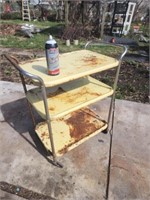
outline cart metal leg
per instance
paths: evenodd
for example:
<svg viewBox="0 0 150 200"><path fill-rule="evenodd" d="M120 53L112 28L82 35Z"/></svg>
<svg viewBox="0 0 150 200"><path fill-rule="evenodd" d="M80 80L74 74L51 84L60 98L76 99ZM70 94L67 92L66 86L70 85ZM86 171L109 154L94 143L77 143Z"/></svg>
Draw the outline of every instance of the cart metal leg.
<svg viewBox="0 0 150 200"><path fill-rule="evenodd" d="M56 155L55 151L53 138L51 125L50 120L50 116L48 110L48 105L47 100L46 89L43 80L38 76L31 74L30 73L23 70L22 70L18 64L19 63L17 59L13 57L6 54L4 54L4 55L8 61L9 60L12 65L18 70L20 75L23 87L25 94L27 94L27 89L26 84L24 78L25 77L27 77L31 79L31 80L35 80L39 83L39 87L41 87L43 96L43 100L45 109L46 117L46 121L48 128L49 135L50 141L52 152L53 160L53 164L59 167L63 167L56 159ZM31 116L32 121L34 126L36 126L36 125L33 112L32 111L30 103L28 101L28 105Z"/></svg>
<svg viewBox="0 0 150 200"><path fill-rule="evenodd" d="M34 118L34 114L33 114L31 106L28 100L27 101L28 107L32 121L33 125L34 128L36 125L36 123ZM20 76L22 83L25 95L27 93L27 89L25 81L23 76L20 72Z"/></svg>
<svg viewBox="0 0 150 200"><path fill-rule="evenodd" d="M113 44L113 45L109 43L106 43L98 41L89 41L85 46L86 49L89 45L99 45L104 44L114 46L119 46L123 48L124 50L124 51L121 55L119 59L119 64L117 68L115 79L114 83L113 88L114 91L112 96L111 99L108 115L108 119L107 122L108 126L106 130L103 132L108 133L109 133L110 138L109 151L108 165L107 172L107 181L105 197L107 200L109 197L109 190L110 178L111 162L112 152L113 136L114 117L115 111L115 97L116 91L118 80L121 64L123 58L127 51L127 47L122 45Z"/></svg>
<svg viewBox="0 0 150 200"><path fill-rule="evenodd" d="M49 135L50 139L51 148L52 148L53 161L54 165L58 166L59 167L63 167L63 165L57 161L56 156L54 144L52 132L52 129L50 121L50 117L48 109L48 106L47 99L45 86L42 86L43 99L44 103L45 110L46 114L46 120L48 128Z"/></svg>
<svg viewBox="0 0 150 200"><path fill-rule="evenodd" d="M55 151L53 138L52 134L52 130L50 120L49 111L48 113L48 108L47 99L45 86L41 86L42 91L43 95L44 106L45 108L46 116L46 120L48 128L49 135L51 147L52 149L53 160L54 164L59 166L62 167L62 165L61 164L57 162L56 158L56 154ZM28 99L27 101L29 110L33 124L34 128L36 125L36 123L34 118L34 114L33 114L31 106L29 102L28 103ZM21 79L25 94L27 93L26 83L25 82L24 78L22 74L20 74Z"/></svg>
<svg viewBox="0 0 150 200"><path fill-rule="evenodd" d="M114 83L113 88L114 91L112 96L111 99L110 106L109 110L107 123L108 125L107 129L104 131L102 132L106 133L109 132L112 128L112 124L110 127L110 122L113 123L112 117L113 105L115 100L115 96L118 80L119 75L120 71L121 63L124 56L127 52L128 48L125 46L118 44L114 44L113 42L113 44L106 42L102 42L99 40L92 40L94 41L90 40L92 41L87 42L85 46L85 50L86 49L90 46L102 46L100 45L113 46L120 47L124 50L123 52L118 59L119 60L119 64L117 68L115 79Z"/></svg>
<svg viewBox="0 0 150 200"><path fill-rule="evenodd" d="M107 124L108 122L107 132L112 129L112 121L113 115L112 117L112 112L114 112L115 107L114 109L115 98L117 85L119 76L121 62L120 62L118 67L117 70L115 78L115 81L113 87L113 91L114 91L111 99L110 106L109 110ZM110 125L111 122L111 127Z"/></svg>

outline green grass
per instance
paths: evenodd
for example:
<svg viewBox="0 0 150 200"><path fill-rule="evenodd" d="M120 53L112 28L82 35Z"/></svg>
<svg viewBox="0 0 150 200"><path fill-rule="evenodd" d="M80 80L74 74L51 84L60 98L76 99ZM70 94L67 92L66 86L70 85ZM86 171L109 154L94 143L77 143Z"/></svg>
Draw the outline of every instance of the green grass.
<svg viewBox="0 0 150 200"><path fill-rule="evenodd" d="M37 33L39 34L34 35L34 37L30 38L21 37L15 36L9 36L1 37L0 42L1 40L1 46L12 48L30 49L43 50L44 50L45 46L45 42L47 41L48 37L48 35ZM72 43L68 48L65 44L65 42L61 41L62 40L56 38L57 42L58 43L60 52L67 52L76 50L85 48L84 47L84 43L83 45L82 43L77 46L74 46Z"/></svg>
<svg viewBox="0 0 150 200"><path fill-rule="evenodd" d="M99 46L100 45L94 46L92 46L88 48L88 49L102 54L114 57L117 57L121 52L122 54L122 50L124 50L120 47L116 47L109 45L102 44Z"/></svg>
<svg viewBox="0 0 150 200"><path fill-rule="evenodd" d="M4 71L4 72L7 76L11 76L12 74L12 69L10 68L6 68Z"/></svg>
<svg viewBox="0 0 150 200"><path fill-rule="evenodd" d="M47 28L45 27L55 26L59 24L62 24L63 26L64 23L53 22L49 21L32 21L28 22L30 21L15 20L1 20L1 24L18 24L22 25L23 24L32 24L40 28L40 27L43 28L41 27Z"/></svg>
<svg viewBox="0 0 150 200"><path fill-rule="evenodd" d="M15 36L9 36L1 37L1 45L7 47L21 48L24 49L43 49L44 47L43 43L44 44L47 38L45 35L42 35L38 34L32 38L27 38Z"/></svg>
<svg viewBox="0 0 150 200"><path fill-rule="evenodd" d="M48 37L49 33L50 34L56 39L59 46L60 53L67 52L82 49L83 49L87 41L84 39L80 40L78 46L76 46L71 43L71 44L68 48L65 44L65 41L63 41L59 38L61 37L64 25L63 23L54 22L46 21L41 21L43 22L38 21L24 22L20 20L1 20L1 24L26 24L32 24L41 29L43 31L34 35L34 37L30 38L18 35L13 35L1 36L0 41L0 45L4 47L17 48L25 49L29 49L44 50L45 42L47 41ZM120 49L115 47L112 47L104 45L103 46L93 47L89 49L106 55L107 55L115 57L120 51Z"/></svg>

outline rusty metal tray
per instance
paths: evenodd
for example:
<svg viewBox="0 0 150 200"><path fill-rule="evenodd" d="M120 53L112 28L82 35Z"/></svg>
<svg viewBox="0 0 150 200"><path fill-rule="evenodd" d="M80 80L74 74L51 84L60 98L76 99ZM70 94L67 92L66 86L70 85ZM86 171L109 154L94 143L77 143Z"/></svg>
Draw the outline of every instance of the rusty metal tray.
<svg viewBox="0 0 150 200"><path fill-rule="evenodd" d="M57 120L52 121L51 125L52 127L52 131L54 143L56 154L58 156L60 156L72 149L76 147L85 141L94 136L102 131L107 128L107 124L104 120L100 119L98 115L88 107L85 107L85 108L75 111L70 114L64 116L64 117L56 119ZM35 131L47 150L52 151L51 148L48 130L46 122L40 122L36 127Z"/></svg>
<svg viewBox="0 0 150 200"><path fill-rule="evenodd" d="M81 78L61 85L58 87L47 88L47 94L48 108L50 115L51 120L61 117L69 113L96 102L97 101L102 99L113 94L113 89L109 86L93 78L88 76L88 77ZM29 90L27 93L27 98L29 101L34 107L43 119L46 119L45 111L42 96L41 90L40 88L36 88L36 89Z"/></svg>
<svg viewBox="0 0 150 200"><path fill-rule="evenodd" d="M48 75L47 70L46 58L45 57L31 60L27 61L20 62L19 65L25 71L38 76L43 80L46 87L50 87L62 84L63 83L80 78L84 76L90 75L101 71L113 68L118 66L119 62L117 59L107 56L88 50L80 50L71 52L68 53L60 54L59 58L60 70L60 74L56 76L52 76Z"/></svg>

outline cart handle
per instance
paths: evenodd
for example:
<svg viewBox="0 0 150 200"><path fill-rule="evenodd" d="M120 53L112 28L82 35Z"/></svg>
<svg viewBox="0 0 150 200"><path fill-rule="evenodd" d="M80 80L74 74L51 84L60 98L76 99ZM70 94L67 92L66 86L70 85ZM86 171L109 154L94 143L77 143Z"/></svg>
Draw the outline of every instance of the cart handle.
<svg viewBox="0 0 150 200"><path fill-rule="evenodd" d="M111 99L111 102L109 110L108 121L107 119L108 127L107 129L108 133L110 129L111 131L113 127L113 115L115 108L115 94L117 86L119 74L122 60L124 56L127 52L128 49L127 46L122 45L118 44L113 44L106 42L102 42L98 40L92 40L94 41L90 41L86 43L85 48L86 48L90 45L101 45L105 44L106 45L113 46L122 47L124 50L122 54L120 55L119 60L118 67L116 73L115 79L113 87L114 92ZM111 122L111 126L110 124Z"/></svg>
<svg viewBox="0 0 150 200"><path fill-rule="evenodd" d="M98 45L97 46L101 45L105 45L103 44L110 46L122 47L124 50L122 54L120 55L119 60L119 65L122 60L124 56L127 52L128 51L128 47L124 45L118 44L116 44L112 43L114 44L107 42L102 42L99 40L91 40L89 41L85 44L85 50L88 46L92 45L90 46L94 45Z"/></svg>
<svg viewBox="0 0 150 200"><path fill-rule="evenodd" d="M37 80L40 84L44 86L44 82L43 81L39 76L31 74L32 73L27 72L21 68L18 64L19 64L19 61L14 56L10 56L7 54L3 54L4 57L8 60L9 60L10 63L18 70L20 74L29 78L33 80L33 79Z"/></svg>

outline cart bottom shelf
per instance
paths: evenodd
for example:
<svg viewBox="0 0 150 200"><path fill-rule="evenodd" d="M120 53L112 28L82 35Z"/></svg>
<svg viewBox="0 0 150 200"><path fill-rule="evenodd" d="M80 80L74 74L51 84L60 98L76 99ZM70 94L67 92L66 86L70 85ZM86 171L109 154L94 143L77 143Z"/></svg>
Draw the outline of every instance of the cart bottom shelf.
<svg viewBox="0 0 150 200"><path fill-rule="evenodd" d="M60 156L72 149L76 147L85 141L99 133L107 128L107 124L104 120L100 119L98 115L90 109L87 107L83 109L80 109L69 114L68 114L62 118L59 118L51 122L53 136L55 151L57 156ZM38 136L44 145L46 149L52 152L51 147L49 136L47 123L46 122L42 122L37 125L35 130Z"/></svg>

